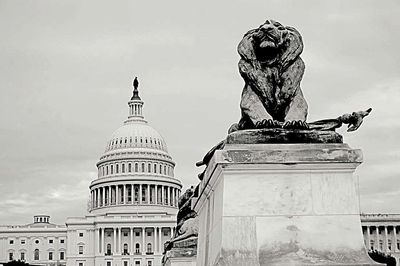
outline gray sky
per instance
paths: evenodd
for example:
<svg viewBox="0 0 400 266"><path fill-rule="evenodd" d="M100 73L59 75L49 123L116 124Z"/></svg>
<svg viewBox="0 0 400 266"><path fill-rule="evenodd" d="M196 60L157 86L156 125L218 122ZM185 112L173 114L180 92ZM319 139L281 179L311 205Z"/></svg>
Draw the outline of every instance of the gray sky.
<svg viewBox="0 0 400 266"><path fill-rule="evenodd" d="M0 224L29 223L35 213L51 214L53 222L64 223L66 217L85 215L89 194L88 185L97 173L95 164L104 150L107 140L126 118L128 113L127 102L131 94L131 82L135 75L140 79L140 94L145 103L144 113L147 119L165 138L171 154L177 164L175 173L185 186L196 183L198 170L194 165L210 148L224 137L229 126L240 118L239 103L243 82L238 73L236 46L246 31L256 27L269 18L297 28L303 36L305 47L302 57L307 67L301 86L309 105L309 120L333 118L345 113L373 107L373 112L357 132L343 135L350 147L363 149L365 161L356 171L360 180L361 206L363 212L400 212L400 154L400 142L397 138L400 127L400 54L398 50L400 39L400 4L397 0L379 1L297 1L267 0L255 1L108 1L0 0L0 148Z"/></svg>

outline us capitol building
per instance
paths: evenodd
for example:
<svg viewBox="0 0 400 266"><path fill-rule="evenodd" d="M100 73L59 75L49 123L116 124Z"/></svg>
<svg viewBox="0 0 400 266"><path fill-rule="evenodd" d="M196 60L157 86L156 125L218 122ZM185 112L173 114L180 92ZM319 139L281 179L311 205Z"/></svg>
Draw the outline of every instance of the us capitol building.
<svg viewBox="0 0 400 266"><path fill-rule="evenodd" d="M164 244L174 233L178 201L182 186L180 181L174 177L174 163L168 152L166 143L160 134L148 124L143 115L143 102L139 96L138 83L135 78L133 95L129 102L129 116L122 126L114 132L108 142L104 153L97 164L98 178L90 183L90 204L89 213L84 217L70 217L64 225L51 224L49 215L34 215L33 223L25 225L0 225L0 264L13 260L21 260L34 265L100 266L160 266ZM361 214L362 233L368 250L378 250L394 256L398 262L400 255L400 215L390 214Z"/></svg>
<svg viewBox="0 0 400 266"><path fill-rule="evenodd" d="M129 109L129 116L122 126L116 130L106 144L106 148L97 164L98 177L89 184L90 192L90 206L88 214L84 217L76 217L68 218L65 225L55 225L50 222L50 217L45 215L34 216L33 223L25 225L0 226L0 264L13 260L22 260L33 265L102 266L160 266L164 242L170 239L174 232L174 227L176 223L177 206L182 186L180 180L174 177L174 168L175 164L168 152L166 143L160 134L144 120L143 111L144 104L139 95L137 78L135 79L133 95L128 103Z"/></svg>

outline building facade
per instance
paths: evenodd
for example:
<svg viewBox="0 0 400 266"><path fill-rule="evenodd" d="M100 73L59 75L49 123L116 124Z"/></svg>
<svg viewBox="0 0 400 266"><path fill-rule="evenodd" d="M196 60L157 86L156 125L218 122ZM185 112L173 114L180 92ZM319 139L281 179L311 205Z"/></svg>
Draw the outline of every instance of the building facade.
<svg viewBox="0 0 400 266"><path fill-rule="evenodd" d="M400 214L361 214L362 231L364 238L364 242L368 250L372 251L375 250L388 254L396 258L396 261L399 262L400 256L400 237L399 233L400 227Z"/></svg>
<svg viewBox="0 0 400 266"><path fill-rule="evenodd" d="M84 217L71 217L67 219L66 226L62 226L50 224L48 216L37 216L34 223L24 226L10 226L0 227L0 263L15 259L38 265L97 266L160 266L164 244L174 233L178 202L182 186L180 180L174 177L174 170L175 164L168 153L167 146L162 136L148 124L143 115L143 107L144 103L139 96L138 83L135 78L133 95L128 103L129 113L127 120L115 131L107 142L105 152L101 156L97 164L98 176L89 186L90 194L89 213Z"/></svg>

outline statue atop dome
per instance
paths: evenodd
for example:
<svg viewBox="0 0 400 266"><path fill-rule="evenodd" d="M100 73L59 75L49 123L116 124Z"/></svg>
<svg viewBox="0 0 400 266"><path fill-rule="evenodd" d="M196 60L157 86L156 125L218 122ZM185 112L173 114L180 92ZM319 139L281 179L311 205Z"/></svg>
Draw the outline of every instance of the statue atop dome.
<svg viewBox="0 0 400 266"><path fill-rule="evenodd" d="M133 92L133 97L132 95L131 100L141 100L140 95L139 97L138 85L139 87L139 82L136 76L133 82L134 91Z"/></svg>

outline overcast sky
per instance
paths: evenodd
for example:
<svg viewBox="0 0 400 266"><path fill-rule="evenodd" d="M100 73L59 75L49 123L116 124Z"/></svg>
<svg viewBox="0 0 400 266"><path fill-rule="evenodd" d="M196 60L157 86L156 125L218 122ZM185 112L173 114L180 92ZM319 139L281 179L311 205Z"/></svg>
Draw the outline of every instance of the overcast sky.
<svg viewBox="0 0 400 266"><path fill-rule="evenodd" d="M198 170L194 165L212 146L224 138L230 125L240 119L239 103L243 82L238 73L237 64L239 58L236 48L244 33L271 18L298 29L303 37L305 47L302 57L307 67L301 86L309 105L309 121L336 117L344 113L361 110L372 107L373 111L358 131L344 134L344 139L352 148L362 148L365 162L355 171L360 180L361 208L363 212L400 213L400 143L398 139L400 128L400 52L400 5L398 0L388 1L297 1L268 0L254 1L110 1L0 0L0 148L0 224L30 223L34 214L51 214L53 222L64 224L66 217L85 215L89 193L88 186L97 174L95 165L113 131L117 129L127 117L127 103L132 93L131 83L134 76L139 76L141 97L145 102L144 110L146 118L165 138L171 155L176 163L175 175L182 180L184 186L197 183Z"/></svg>

